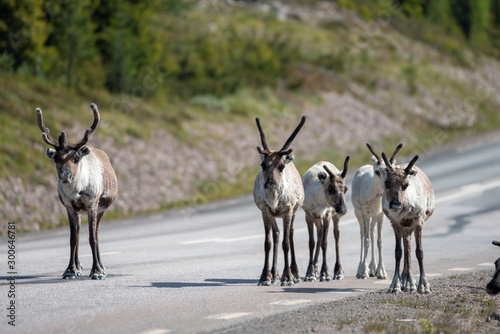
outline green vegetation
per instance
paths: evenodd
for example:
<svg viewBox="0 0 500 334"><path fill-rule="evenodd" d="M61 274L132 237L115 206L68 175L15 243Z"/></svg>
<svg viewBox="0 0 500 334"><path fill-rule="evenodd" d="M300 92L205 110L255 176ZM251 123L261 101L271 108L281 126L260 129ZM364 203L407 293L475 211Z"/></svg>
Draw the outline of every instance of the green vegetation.
<svg viewBox="0 0 500 334"><path fill-rule="evenodd" d="M494 91L493 78L484 77L483 64L496 68L498 64L488 57L500 55L500 0L469 1L465 0L330 0L340 8L341 18L322 17L279 19L272 1L258 1L269 6L267 11L251 3L221 1L203 5L196 1L156 0L144 2L87 0L82 1L20 0L0 2L0 124L5 131L0 132L0 178L20 176L27 185L47 182L40 176L53 169L51 161L39 158L43 145L35 120L35 107L45 110L45 122L55 132L66 129L74 142L76 134L69 131L77 124L87 125L90 121L89 102L95 102L106 115L99 128L102 138L110 138L116 146L125 146L128 136L147 141L154 130L167 130L187 144L197 145L189 129L200 127L199 122L251 124L255 115L274 117L279 112L298 117L306 106L324 104L320 93L331 91L348 94L411 131L403 138L398 134L378 139L380 147L393 147L395 141L405 140L407 152L421 152L435 145L500 127L500 101ZM217 176L217 180L192 180L195 192L191 199L177 203L165 203L165 207L202 202L247 192L251 189L255 168L238 176L236 185ZM314 148L322 159L342 162L346 154L333 144L328 147ZM363 143L350 143L351 169L365 162ZM299 171L304 172L317 158L297 160ZM216 139L220 135L199 128L198 139L205 136ZM295 4L305 10L319 2L308 0ZM206 193L213 181L217 183L217 191Z"/></svg>

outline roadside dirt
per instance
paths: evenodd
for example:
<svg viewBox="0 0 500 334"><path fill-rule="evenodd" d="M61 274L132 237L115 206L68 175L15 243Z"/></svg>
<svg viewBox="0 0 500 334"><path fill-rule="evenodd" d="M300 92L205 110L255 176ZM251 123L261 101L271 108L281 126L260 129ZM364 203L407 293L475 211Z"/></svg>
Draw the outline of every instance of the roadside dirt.
<svg viewBox="0 0 500 334"><path fill-rule="evenodd" d="M480 271L464 273L430 280L433 294L427 295L413 293L389 294L382 290L340 300L306 307L297 310L246 322L213 333L500 333L500 297L490 297L485 292L485 286L492 277L493 269Z"/></svg>

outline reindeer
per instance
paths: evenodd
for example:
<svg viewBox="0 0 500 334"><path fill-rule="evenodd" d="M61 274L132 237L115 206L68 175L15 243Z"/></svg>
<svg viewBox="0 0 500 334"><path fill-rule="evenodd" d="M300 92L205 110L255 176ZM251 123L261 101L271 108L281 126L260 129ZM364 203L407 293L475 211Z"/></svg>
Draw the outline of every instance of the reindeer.
<svg viewBox="0 0 500 334"><path fill-rule="evenodd" d="M68 142L65 132L61 132L57 142L51 135L50 130L43 123L41 108L36 108L38 125L42 132L42 139L55 149L46 148L46 156L54 160L58 176L58 192L60 200L67 210L70 226L70 260L67 268L63 275L63 279L73 279L81 275L82 267L78 257L80 221L80 212L88 212L89 240L93 258L93 264L89 275L93 279L105 279L106 272L100 257L98 242L98 230L101 219L105 211L115 200L118 190L117 179L108 157L104 152L86 145L99 122L100 116L96 105L92 103L90 106L93 112L94 120L91 128L87 129L82 139L74 145Z"/></svg>
<svg viewBox="0 0 500 334"><path fill-rule="evenodd" d="M289 147L305 122L307 117L303 116L299 124L282 148L278 151L271 151L268 146L258 117L256 121L263 148L257 147L261 157L261 170L256 177L254 184L254 200L257 206L261 210L265 231L265 258L264 267L258 285L268 286L272 284L277 284L279 277L277 266L278 247L280 231L275 218L283 218L284 235L282 245L284 254L285 264L281 281L282 286L287 285L292 286L296 283L301 283L298 267L296 262L293 238L294 229L293 225L296 212L302 205L304 198L304 191L299 173L293 163L294 155ZM269 254L271 247L271 230L274 244L272 267L269 271ZM289 265L288 253L291 249L291 265Z"/></svg>
<svg viewBox="0 0 500 334"><path fill-rule="evenodd" d="M433 214L435 206L434 192L431 183L428 178L418 167L414 166L419 157L417 154L406 166L394 167L387 158L386 153L381 153L386 166L380 168L384 185L382 204L384 212L391 222L395 233L396 243L395 255L396 263L394 275L388 293L401 293L401 285L404 291L417 291L416 283L411 272L411 234L415 232L416 254L419 265L420 277L418 288L418 293L431 293L431 289L426 277L423 264L422 233L425 223ZM404 264L403 271L400 277L400 263L402 255L401 240L404 244Z"/></svg>
<svg viewBox="0 0 500 334"><path fill-rule="evenodd" d="M360 260L356 277L359 279L367 279L368 276L380 279L387 279L387 274L383 263L382 246L382 230L384 215L382 208L382 179L380 173L379 168L384 166L384 163L376 153L370 143L365 143L372 154L373 165L364 165L357 170L352 181L352 195L351 199L355 210L355 214L360 226L361 245ZM402 148L404 144L400 143L389 160L392 166L394 166L396 156ZM375 260L375 227L377 227L378 236L377 241L379 259L377 267ZM371 253L372 259L368 268L368 250L371 242Z"/></svg>
<svg viewBox="0 0 500 334"><path fill-rule="evenodd" d="M497 295L500 291L500 258L498 258L495 262L495 272L492 278L486 287L486 292L490 295ZM498 241L493 241L492 243L497 246L500 246L500 242Z"/></svg>
<svg viewBox="0 0 500 334"><path fill-rule="evenodd" d="M310 256L308 268L306 274L306 281L314 281L319 277L320 281L326 281L330 282L332 278L330 275L326 260L327 248L327 239L330 222L333 221L336 252L336 260L334 271L333 279L338 280L343 279L343 273L342 266L340 262L339 245L339 231L338 227L340 218L346 214L347 210L345 199L345 193L348 191L344 180L348 170L349 156L347 156L344 163L344 168L341 173L332 163L321 161L310 168L304 175L302 179L305 193L303 208L306 213L306 222L308 227ZM320 273L318 273L318 267L319 249L321 245L323 261ZM317 242L315 247L314 234L314 225L316 226L317 232Z"/></svg>

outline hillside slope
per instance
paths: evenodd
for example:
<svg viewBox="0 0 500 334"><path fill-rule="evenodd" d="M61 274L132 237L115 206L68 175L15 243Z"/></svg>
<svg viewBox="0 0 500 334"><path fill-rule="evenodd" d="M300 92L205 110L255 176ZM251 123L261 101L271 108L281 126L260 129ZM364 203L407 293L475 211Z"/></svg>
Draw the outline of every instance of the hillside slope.
<svg viewBox="0 0 500 334"><path fill-rule="evenodd" d="M307 5L278 3L234 4L221 6L220 2L203 1L179 18L186 26L178 26L212 40L219 40L227 27L264 36L275 34L295 43L303 55L315 55L314 59L300 58L283 77L277 78L277 84L247 87L225 94L204 94L189 98L166 99L151 92L169 79L169 72L148 72L138 87L142 93L115 95L99 90L82 93L50 85L41 80L0 71L0 79L6 86L0 93L0 121L3 130L0 135L0 231L7 221L16 221L19 230L32 231L66 224L66 213L57 196L57 179L52 163L43 154L45 146L36 123L35 107L43 108L45 124L56 134L64 129L73 141L78 140L91 122L90 101L99 105L102 121L89 143L107 152L117 173L120 189L118 199L106 217L131 214L182 205L195 205L220 198L251 192L254 178L259 169L259 157L255 147L260 144L254 118L260 116L271 147L280 147L304 113L309 119L293 144L297 165L302 173L319 158L340 165L347 153L353 157L351 168L369 162L370 156L363 144L370 140L378 149L391 150L400 140L406 143L403 155L423 152L434 145L500 127L500 116L497 111L500 104L500 62L466 48L456 53L405 36L390 25L391 17L363 19L356 13L330 2L315 2ZM159 30L174 29L175 22L163 22L160 12L154 24Z"/></svg>

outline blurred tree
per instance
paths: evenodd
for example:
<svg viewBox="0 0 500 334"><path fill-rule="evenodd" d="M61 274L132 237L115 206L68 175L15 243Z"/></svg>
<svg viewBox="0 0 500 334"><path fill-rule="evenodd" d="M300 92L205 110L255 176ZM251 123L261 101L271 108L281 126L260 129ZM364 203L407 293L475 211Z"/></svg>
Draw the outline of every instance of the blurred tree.
<svg viewBox="0 0 500 334"><path fill-rule="evenodd" d="M87 82L91 79L87 77L86 68L99 65L99 60L97 56L97 50L95 47L94 25L92 21L92 15L99 2L95 0L67 1L54 3L52 0L46 0L44 3L47 21L50 25L52 30L46 42L46 46L54 46L58 51L58 55L61 62L59 66L55 64L52 70L55 76L59 72L62 74L64 83L69 87L75 87L75 82Z"/></svg>
<svg viewBox="0 0 500 334"><path fill-rule="evenodd" d="M4 60L4 63L16 69L23 65L27 65L33 68L35 64L41 63L44 55L44 46L49 30L44 19L44 14L42 10L42 0L4 0L0 2L0 54Z"/></svg>
<svg viewBox="0 0 500 334"><path fill-rule="evenodd" d="M429 0L426 5L426 15L429 21L434 24L438 25L442 25L446 27L450 25L452 21L450 4L449 0L441 0L435 1Z"/></svg>
<svg viewBox="0 0 500 334"><path fill-rule="evenodd" d="M106 85L110 91L124 93L128 93L144 95L144 91L141 87L141 77L145 72L147 68L155 67L155 63L158 62L161 50L155 35L150 30L152 17L158 5L157 1L144 2L131 0L122 1L118 0L110 0L102 3L96 11L96 19L98 37L97 46L102 56L103 64L108 73Z"/></svg>
<svg viewBox="0 0 500 334"><path fill-rule="evenodd" d="M470 14L470 40L472 44L476 46L480 46L485 47L488 43L488 33L491 26L490 7L490 0L475 0L469 2L471 11Z"/></svg>

